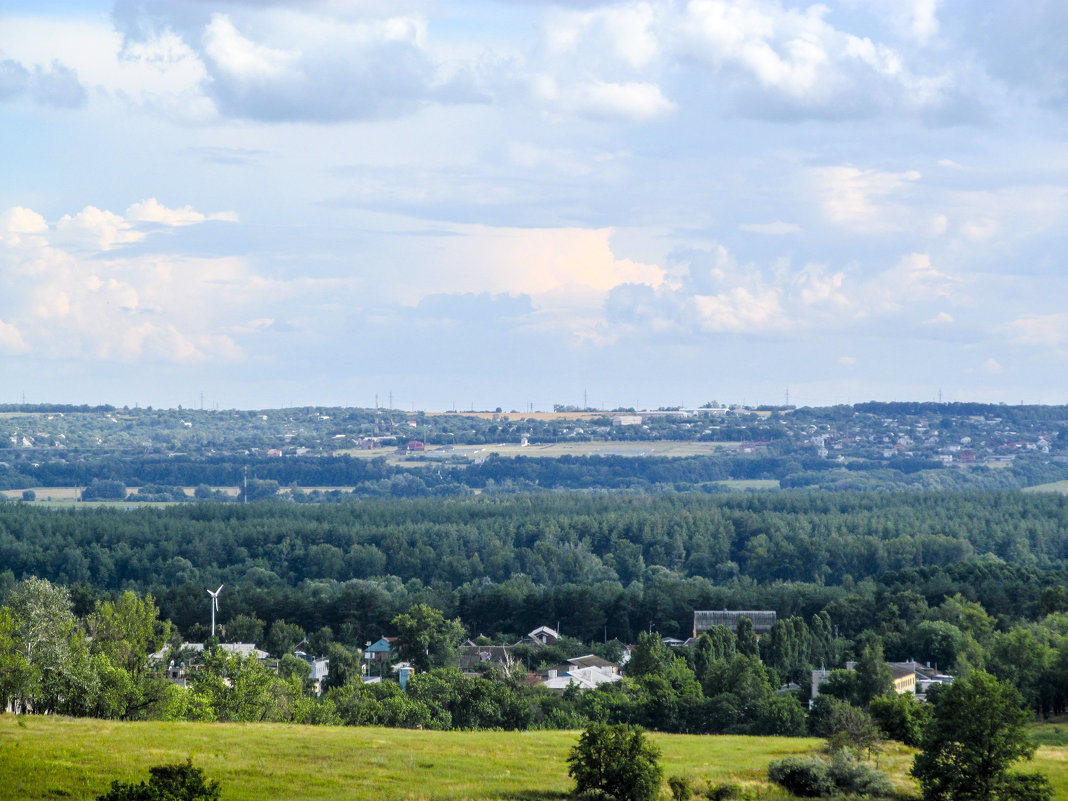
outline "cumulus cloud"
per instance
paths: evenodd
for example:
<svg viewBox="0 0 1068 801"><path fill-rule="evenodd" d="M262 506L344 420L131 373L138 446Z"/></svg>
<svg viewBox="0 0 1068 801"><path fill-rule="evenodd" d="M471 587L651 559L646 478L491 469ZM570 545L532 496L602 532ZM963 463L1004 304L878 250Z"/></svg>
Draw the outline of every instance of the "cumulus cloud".
<svg viewBox="0 0 1068 801"><path fill-rule="evenodd" d="M17 327L0 319L0 352L6 352L16 354L26 352L29 348L24 339L21 333Z"/></svg>
<svg viewBox="0 0 1068 801"><path fill-rule="evenodd" d="M612 230L569 228L535 229L463 225L453 228L459 236L424 240L416 252L417 259L405 265L394 265L398 278L416 281L425 294L457 292L528 295L535 299L559 291L603 293L623 283L642 283L657 287L663 279L663 270L658 266L615 256L611 244Z"/></svg>
<svg viewBox="0 0 1068 801"><path fill-rule="evenodd" d="M221 212L207 215L196 211L190 206L174 209L168 208L153 197L130 206L124 215L90 206L75 215L64 215L56 225L57 240L65 245L88 250L107 251L119 246L144 241L147 232L139 224L152 223L164 226L186 226L211 220L226 221L236 221L236 215L232 212Z"/></svg>
<svg viewBox="0 0 1068 801"><path fill-rule="evenodd" d="M195 258L163 253L132 257L115 257L110 253L121 244L145 241L151 234L135 227L146 220L158 225L191 225L211 218L190 208L170 209L152 199L131 206L126 216L92 206L61 218L52 228L40 214L20 206L0 214L0 351L123 361L149 360L178 362L231 361L242 357L242 348L226 330L225 318L240 311L246 302L262 301L286 290L250 272L243 260L235 258Z"/></svg>
<svg viewBox="0 0 1068 801"><path fill-rule="evenodd" d="M901 52L889 45L840 30L829 21L830 8L817 4L802 8L786 8L778 2L711 0L690 0L682 15L678 37L683 55L707 66L730 88L742 110L760 116L841 117L870 115L891 108L901 111L918 112L944 103L948 79L945 75L923 75L910 69ZM934 17L920 8L914 17L916 33L929 36L937 29Z"/></svg>
<svg viewBox="0 0 1068 801"><path fill-rule="evenodd" d="M712 250L690 250L677 253L668 278L660 287L625 285L612 291L606 305L607 324L636 331L646 330L684 340L716 333L748 334L754 336L825 333L833 334L863 326L871 330L899 330L903 321L919 324L933 302L955 303L963 281L935 267L928 253L908 253L886 269L870 271L857 268L832 269L823 264L809 263L796 267L783 259L767 265L742 264L721 244ZM953 321L944 311L939 316L939 323Z"/></svg>
<svg viewBox="0 0 1068 801"><path fill-rule="evenodd" d="M154 198L149 199L131 205L126 211L126 219L135 222L149 222L172 226L186 226L210 220L236 222L238 216L233 212L219 212L206 215L195 210L189 205L174 209L168 208Z"/></svg>

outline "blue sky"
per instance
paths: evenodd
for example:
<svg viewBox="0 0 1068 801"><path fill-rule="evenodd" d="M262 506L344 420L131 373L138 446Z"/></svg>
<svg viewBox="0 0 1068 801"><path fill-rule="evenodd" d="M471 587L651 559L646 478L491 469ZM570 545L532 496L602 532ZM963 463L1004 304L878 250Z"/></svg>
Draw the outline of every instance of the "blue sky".
<svg viewBox="0 0 1068 801"><path fill-rule="evenodd" d="M1065 224L1068 213L1068 59L1068 4L878 0L821 5L759 0L678 0L674 2L500 2L121 0L110 2L0 2L0 399L155 405L265 406L373 403L376 394L402 408L548 408L555 403L657 406L722 401L819 405L879 399L1063 402L1068 330Z"/></svg>

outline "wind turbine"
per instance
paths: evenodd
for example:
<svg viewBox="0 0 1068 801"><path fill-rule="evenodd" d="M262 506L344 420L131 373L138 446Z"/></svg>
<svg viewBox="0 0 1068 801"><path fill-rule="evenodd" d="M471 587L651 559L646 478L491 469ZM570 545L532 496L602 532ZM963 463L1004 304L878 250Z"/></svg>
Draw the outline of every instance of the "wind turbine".
<svg viewBox="0 0 1068 801"><path fill-rule="evenodd" d="M218 597L224 585L222 585L215 591L207 590L208 594L212 597L212 613L211 636L215 637L215 613L219 608L219 604Z"/></svg>

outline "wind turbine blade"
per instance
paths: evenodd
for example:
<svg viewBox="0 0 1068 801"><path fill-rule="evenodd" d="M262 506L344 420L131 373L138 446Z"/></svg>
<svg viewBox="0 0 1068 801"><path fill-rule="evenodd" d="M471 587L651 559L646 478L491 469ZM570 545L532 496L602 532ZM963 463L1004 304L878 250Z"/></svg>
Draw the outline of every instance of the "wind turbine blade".
<svg viewBox="0 0 1068 801"><path fill-rule="evenodd" d="M219 588L216 590L215 594L218 595L218 594L224 586L224 584L220 584Z"/></svg>

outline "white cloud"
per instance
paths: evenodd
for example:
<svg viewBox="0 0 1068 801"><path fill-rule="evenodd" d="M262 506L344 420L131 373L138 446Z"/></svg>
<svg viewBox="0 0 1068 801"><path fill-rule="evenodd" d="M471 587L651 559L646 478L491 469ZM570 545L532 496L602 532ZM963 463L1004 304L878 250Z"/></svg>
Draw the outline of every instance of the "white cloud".
<svg viewBox="0 0 1068 801"><path fill-rule="evenodd" d="M58 239L63 244L87 250L98 250L107 251L119 245L141 241L145 236L143 232L137 231L123 216L92 206L88 206L76 215L66 215L59 220L56 227Z"/></svg>
<svg viewBox="0 0 1068 801"><path fill-rule="evenodd" d="M840 30L828 21L832 9L818 3L802 8L788 8L772 0L689 0L677 24L679 55L710 66L743 101L745 110L758 115L817 116L835 117L869 115L887 108L914 113L938 106L952 80L940 74L925 75L909 70L900 51L886 44ZM914 37L929 37L937 31L937 20L929 3L916 3L911 26Z"/></svg>
<svg viewBox="0 0 1068 801"><path fill-rule="evenodd" d="M191 225L211 218L190 208L169 209L153 199L132 205L126 217L91 205L75 215L64 215L51 231L41 215L20 206L0 215L0 351L58 357L129 361L195 362L206 360L230 361L240 358L243 351L222 322L232 315L244 313L246 305L284 296L292 288L277 286L253 274L240 258L196 258L163 254L113 258L111 253L118 245L147 241L149 234L134 227L137 223L150 221L167 225Z"/></svg>
<svg viewBox="0 0 1068 801"><path fill-rule="evenodd" d="M66 215L59 220L56 226L57 242L86 250L108 251L118 246L144 241L146 233L137 227L137 223L156 223L169 226L186 226L210 220L235 221L237 216L230 211L206 215L189 206L173 209L168 208L153 197L131 205L124 216L89 205L76 215Z"/></svg>
<svg viewBox="0 0 1068 801"><path fill-rule="evenodd" d="M902 227L906 222L906 209L891 202L894 197L923 176L917 171L889 172L844 165L814 168L810 169L815 194L829 220L837 224L873 232L892 230Z"/></svg>
<svg viewBox="0 0 1068 801"><path fill-rule="evenodd" d="M1059 347L1068 342L1068 313L1060 313L1021 317L1013 321L1006 326L1012 343L1026 346Z"/></svg>
<svg viewBox="0 0 1068 801"><path fill-rule="evenodd" d="M238 216L232 212L220 212L206 215L193 209L190 205L174 209L168 208L154 198L149 199L131 205L126 212L126 219L138 222L150 222L173 226L186 226L210 220L236 222Z"/></svg>
<svg viewBox="0 0 1068 801"><path fill-rule="evenodd" d="M664 96L658 86L648 83L608 83L599 81L577 85L563 104L573 112L596 117L618 117L640 122L655 118L674 110L675 105Z"/></svg>
<svg viewBox="0 0 1068 801"><path fill-rule="evenodd" d="M596 59L612 59L605 66L611 66L613 60L635 70L644 70L654 63L661 53L662 22L659 18L664 9L642 1L641 3L607 6L588 11L557 12L549 16L545 27L547 44L551 53L568 58L581 54L588 60L591 55Z"/></svg>
<svg viewBox="0 0 1068 801"><path fill-rule="evenodd" d="M27 352L29 348L24 339L21 333L17 327L0 319L0 352L6 352L15 354Z"/></svg>
<svg viewBox="0 0 1068 801"><path fill-rule="evenodd" d="M700 329L706 332L756 333L785 330L791 326L791 322L784 313L778 291L771 289L765 289L755 293L743 287L737 287L714 296L696 295L692 299Z"/></svg>
<svg viewBox="0 0 1068 801"><path fill-rule="evenodd" d="M0 242L10 247L31 244L39 244L44 241L40 238L47 233L48 224L42 216L31 210L17 205L0 214Z"/></svg>
<svg viewBox="0 0 1068 801"><path fill-rule="evenodd" d="M401 281L410 281L420 286L420 295L448 292L488 292L494 294L527 294L536 299L564 289L574 292L604 293L623 283L640 283L656 287L664 280L661 267L617 257L611 249L612 229L547 229L498 228L485 226L455 226L458 236L426 240L413 258L403 256L405 264L392 265Z"/></svg>

